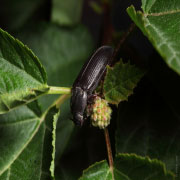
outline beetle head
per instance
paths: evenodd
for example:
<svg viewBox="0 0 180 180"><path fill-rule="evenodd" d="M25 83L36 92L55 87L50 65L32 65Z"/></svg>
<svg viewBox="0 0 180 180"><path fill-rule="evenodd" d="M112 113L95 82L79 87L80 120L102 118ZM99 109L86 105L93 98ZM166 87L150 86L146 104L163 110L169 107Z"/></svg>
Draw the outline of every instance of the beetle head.
<svg viewBox="0 0 180 180"><path fill-rule="evenodd" d="M86 108L87 104L87 92L81 88L79 87L75 87L72 89L71 106L71 111L73 116L73 120L76 125L82 126L84 121L84 112Z"/></svg>

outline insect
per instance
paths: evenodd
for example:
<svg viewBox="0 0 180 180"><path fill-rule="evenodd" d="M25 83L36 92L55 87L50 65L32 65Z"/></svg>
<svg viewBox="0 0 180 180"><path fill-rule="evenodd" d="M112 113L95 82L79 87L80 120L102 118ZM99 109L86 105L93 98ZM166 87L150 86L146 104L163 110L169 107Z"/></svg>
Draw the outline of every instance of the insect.
<svg viewBox="0 0 180 180"><path fill-rule="evenodd" d="M71 104L71 110L73 117L73 121L74 121L76 125L78 125L82 126L84 122L85 115L85 111L88 101L92 96L93 91L95 90L99 83L102 78L103 75L106 70L106 65L110 64L111 58L113 54L113 48L109 46L103 46L99 48L98 48L95 52L90 58L84 65L81 70L78 76L73 84L72 91L71 101L70 106Z"/></svg>

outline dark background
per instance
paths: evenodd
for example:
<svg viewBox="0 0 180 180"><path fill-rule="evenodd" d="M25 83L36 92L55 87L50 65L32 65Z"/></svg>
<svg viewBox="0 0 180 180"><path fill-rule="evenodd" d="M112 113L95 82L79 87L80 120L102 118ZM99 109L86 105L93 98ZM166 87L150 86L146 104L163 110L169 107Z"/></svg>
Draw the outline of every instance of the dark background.
<svg viewBox="0 0 180 180"><path fill-rule="evenodd" d="M120 152L136 153L145 156L147 155L153 158L158 158L165 162L168 168L179 175L179 169L175 171L174 166L177 156L179 156L178 148L180 147L178 141L179 136L180 102L179 94L180 90L180 77L168 67L146 38L137 27L120 48L116 61L122 58L124 62L130 61L132 63L145 70L146 74L138 84L128 102L121 102L118 107L112 106L113 110L112 121L109 128L112 146L113 154ZM57 160L57 174L61 174L61 178L65 174L72 173L75 177L79 177L84 169L95 162L103 159L107 159L106 148L103 131L92 127L87 123L84 127L75 129L68 145L61 158ZM0 27L15 36L22 31L27 26L33 30L38 23L42 21L50 22L51 4L51 0L38 0L39 6L33 12L31 16L27 17L25 12L28 5L19 0L19 4L9 0L1 0L0 13ZM121 35L128 30L132 22L125 9L132 4L138 9L141 10L141 2L138 0L115 0L110 11L110 16L114 32L122 34L111 43L116 46L122 37ZM81 22L87 27L93 39L95 48L102 44L104 28L104 15L97 14L89 5L89 0L84 0ZM134 131L133 137L126 141ZM172 164L170 164L168 159L171 159ZM18 18L20 14L22 19ZM22 21L25 23L18 23ZM37 2L32 2L32 4Z"/></svg>

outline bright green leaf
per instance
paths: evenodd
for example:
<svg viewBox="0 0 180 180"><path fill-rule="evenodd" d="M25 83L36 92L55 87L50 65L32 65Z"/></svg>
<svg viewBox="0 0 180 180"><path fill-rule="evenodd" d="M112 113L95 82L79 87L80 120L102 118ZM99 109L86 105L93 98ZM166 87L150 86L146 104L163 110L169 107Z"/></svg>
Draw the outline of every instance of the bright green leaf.
<svg viewBox="0 0 180 180"><path fill-rule="evenodd" d="M54 168L55 164L55 153L56 145L55 147L56 141L56 129L57 121L59 117L59 113L55 107L54 106L54 110L53 115L54 113L53 118L53 122L52 137L52 145L53 149L52 154L52 159L50 169L51 175L54 179L54 174L55 166Z"/></svg>
<svg viewBox="0 0 180 180"><path fill-rule="evenodd" d="M0 161L0 179L8 178L11 179L28 179L41 180L50 179L50 166L53 167L54 159L53 161L52 154L54 151L52 145L53 140L52 133L54 130L53 123L52 125L53 120L58 115L58 109L55 107L50 108L48 112L40 117L35 114L32 109L25 106L19 108L10 112L5 115L0 115L0 128L1 132L0 141L1 156ZM53 174L53 168L51 169L51 173Z"/></svg>
<svg viewBox="0 0 180 180"><path fill-rule="evenodd" d="M25 104L33 100L47 91L48 87L46 83L46 75L45 71L43 67L36 56L32 52L32 51L25 46L19 41L15 39L6 32L0 29L0 114L7 112L16 107L20 105Z"/></svg>
<svg viewBox="0 0 180 180"><path fill-rule="evenodd" d="M104 90L105 98L108 102L113 104L117 104L122 101L127 100L129 95L130 96L133 92L133 90L137 84L139 80L140 80L144 73L139 69L133 65L130 65L130 63L124 64L123 63L121 60L120 62L116 64L113 68L109 67L108 68L107 73L104 84Z"/></svg>
<svg viewBox="0 0 180 180"><path fill-rule="evenodd" d="M81 17L82 8L83 2L83 0L75 0L77 1L71 0L64 0L66 1L58 0L53 0L52 3L52 13L51 17L53 22L56 22L62 25L73 25L79 22Z"/></svg>
<svg viewBox="0 0 180 180"><path fill-rule="evenodd" d="M127 10L128 13L131 18L142 31L148 38L156 49L160 54L163 58L169 67L179 74L180 74L180 54L179 50L180 42L179 38L180 34L180 20L179 22L180 14L180 1L178 0L171 1L167 0L142 0L142 6L143 12L139 11L136 12L133 6L129 7Z"/></svg>

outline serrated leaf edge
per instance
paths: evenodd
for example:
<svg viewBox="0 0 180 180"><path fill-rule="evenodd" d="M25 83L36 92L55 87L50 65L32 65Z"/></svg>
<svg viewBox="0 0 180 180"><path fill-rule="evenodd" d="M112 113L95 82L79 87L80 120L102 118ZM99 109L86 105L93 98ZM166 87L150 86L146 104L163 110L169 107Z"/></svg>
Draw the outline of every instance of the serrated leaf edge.
<svg viewBox="0 0 180 180"><path fill-rule="evenodd" d="M164 163L160 160L156 159L152 159L148 156L140 156L134 153L118 153L116 156L116 158L120 157L124 157L133 158L131 157L139 159L143 161L147 161L152 164L152 163L157 165L161 166L165 175L169 175L168 174L175 178L175 176L171 171L167 171L165 164L166 163Z"/></svg>
<svg viewBox="0 0 180 180"><path fill-rule="evenodd" d="M154 32L157 29L150 24L148 18L147 20L147 16L153 16L153 12L152 14L146 14L141 11L136 11L133 5L131 5L131 6L127 8L127 11L132 20L133 20L132 16L129 14L129 10L133 10L134 15L137 16L137 14L141 15L141 17L143 21L143 30L137 23L136 25L141 29L144 34L149 40L152 44L153 46L156 50L162 57L167 65L169 67L175 71L176 73L180 75L180 71L179 71L175 68L174 68L172 64L169 64L169 60L164 53L157 48L158 47L156 41L155 43L155 39L151 35L149 31L146 27L149 25L153 28ZM163 13L165 14L161 13L163 14L154 13L154 16L157 16L166 14L166 12ZM171 52L171 46L168 46L168 47ZM160 35L159 38L163 39ZM180 10L176 11L179 12L180 12ZM173 52L172 54L174 54ZM173 55L172 57L174 57Z"/></svg>
<svg viewBox="0 0 180 180"><path fill-rule="evenodd" d="M121 100L117 102L118 101L112 101L111 99L107 98L106 94L107 95L111 90L109 90L109 92L105 92L105 90L104 90L105 88L103 88L105 96L105 98L108 102L108 103L112 104L117 105L121 102L124 101L128 101L128 97L132 95L135 87L137 86L135 85L132 90L130 90L131 92L130 93L126 98L126 99ZM131 65L129 60L127 63L123 63L122 59L119 59L121 60L114 65L121 65L124 67L124 66L128 66L128 65L132 67L137 68L135 65ZM114 68L116 68L115 66L113 67L107 66L107 73L105 79L106 81L107 75L107 74L114 70ZM120 86L118 85L117 85L111 89L116 89L116 87ZM142 71L142 76L143 76L145 72Z"/></svg>
<svg viewBox="0 0 180 180"><path fill-rule="evenodd" d="M35 63L38 67L44 82L40 82L46 84L47 84L47 75L45 70L43 66L38 58L33 52L29 47L28 49L28 46L23 44L20 40L17 39L12 36L6 31L4 31L4 30L0 28L0 32L3 34L7 35L7 37L13 40L19 45L21 46L19 47L23 47L27 52L28 53L33 56L33 58L36 60L34 61Z"/></svg>
<svg viewBox="0 0 180 180"><path fill-rule="evenodd" d="M54 168L55 154L55 149L56 151L55 147L56 135L56 126L58 118L60 114L60 110L58 108L58 112L53 116L53 123L52 138L52 145L53 149L52 154L52 158L50 168L51 176L54 180Z"/></svg>
<svg viewBox="0 0 180 180"><path fill-rule="evenodd" d="M35 116L37 116L37 126L35 130L32 134L30 138L28 140L24 145L21 150L21 151L18 152L11 162L12 163L10 163L6 166L5 167L1 172L0 170L0 176L8 169L9 169L14 162L20 155L28 145L31 141L38 131L43 121L44 121L47 114L50 109L51 108L48 108L41 117L38 117L34 112Z"/></svg>
<svg viewBox="0 0 180 180"><path fill-rule="evenodd" d="M107 161L106 160L102 160L102 161L95 162L94 164L90 165L87 169L83 170L82 176L77 180L82 180L83 179L83 175L91 168L92 168L97 165L102 163L106 163L108 165ZM108 172L111 172L109 168L109 165L108 168L109 169ZM108 173L107 172L107 174L108 174Z"/></svg>
<svg viewBox="0 0 180 180"><path fill-rule="evenodd" d="M5 93L0 95L0 102L2 106L3 104L6 108L6 110L0 110L0 114L3 114L8 112L23 105L25 105L35 100L41 96L46 94L50 88L48 85L44 85L44 84L42 85L38 88L37 89L33 88L28 88L25 90L14 91L13 93ZM23 94L20 92L27 92L23 98L21 99L14 99L11 103L11 105L14 103L15 103L19 102L20 103L16 106L10 106L8 105L7 104L4 100L4 96L7 96L7 98L14 96L17 96L17 94ZM33 98L29 98L29 99L27 98L31 96L35 96ZM22 102L21 104L20 102Z"/></svg>
<svg viewBox="0 0 180 180"><path fill-rule="evenodd" d="M38 119L40 118L37 118L37 126L35 130L32 134L28 141L24 144L25 145L21 147L23 148L15 155L17 156L14 156L12 162L11 160L11 164L10 162L7 166L3 166L5 167L0 171L0 176L8 169L9 169L14 162L19 156L27 146L33 138L39 129L39 128L41 124L41 122L40 119L38 123Z"/></svg>

